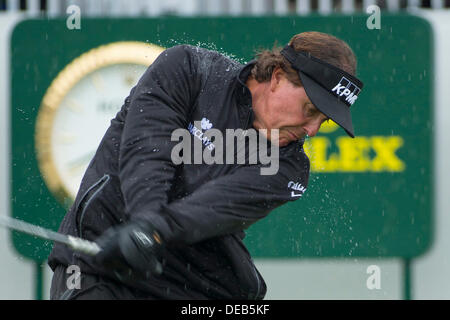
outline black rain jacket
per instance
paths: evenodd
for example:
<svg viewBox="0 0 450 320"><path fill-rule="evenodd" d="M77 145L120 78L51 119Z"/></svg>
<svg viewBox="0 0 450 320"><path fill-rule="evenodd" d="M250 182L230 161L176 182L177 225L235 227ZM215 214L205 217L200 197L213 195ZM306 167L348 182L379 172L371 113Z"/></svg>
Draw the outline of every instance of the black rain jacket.
<svg viewBox="0 0 450 320"><path fill-rule="evenodd" d="M218 129L225 135L226 129L252 129L253 116L250 91L245 84L254 62L244 66L216 52L187 45L181 45L165 50L147 70L125 100L124 104L108 128L83 178L74 203L62 221L59 231L66 234L94 240L110 227L135 219L144 219L156 226L167 246L163 253L164 271L162 275L131 285L161 299L263 299L266 292L266 286L243 242L244 230L252 224L268 215L270 211L287 202L299 199L307 185L309 174L309 161L303 150L303 141L292 143L279 150L279 171L272 175L262 175L260 170L263 164L205 164L174 164L171 157L172 149L181 141L171 141L171 134L178 128L188 129L193 142L204 137L200 134L210 128ZM63 245L55 244L47 262L53 270L59 265L78 265L82 272L115 277L111 272L94 263L92 257L75 252ZM201 139L202 147L207 148L211 141ZM194 125L194 121L203 121L202 129Z"/></svg>

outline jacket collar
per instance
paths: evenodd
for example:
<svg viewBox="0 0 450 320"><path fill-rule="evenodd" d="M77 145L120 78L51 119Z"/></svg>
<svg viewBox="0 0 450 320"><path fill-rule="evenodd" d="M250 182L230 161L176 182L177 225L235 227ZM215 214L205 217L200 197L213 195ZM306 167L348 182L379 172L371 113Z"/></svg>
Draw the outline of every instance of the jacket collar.
<svg viewBox="0 0 450 320"><path fill-rule="evenodd" d="M246 84L246 82L250 74L252 69L256 62L256 60L253 60L248 63L238 72L236 86L236 101L238 106L239 114L240 121L243 128L247 129L251 127L254 120L254 115L252 107L252 100L251 93L249 89Z"/></svg>

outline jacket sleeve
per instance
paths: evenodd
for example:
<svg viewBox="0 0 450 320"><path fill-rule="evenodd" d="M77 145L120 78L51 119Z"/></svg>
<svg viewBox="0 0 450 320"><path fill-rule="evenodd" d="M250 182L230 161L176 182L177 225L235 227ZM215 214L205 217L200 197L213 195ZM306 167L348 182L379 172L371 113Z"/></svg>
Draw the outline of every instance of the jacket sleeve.
<svg viewBox="0 0 450 320"><path fill-rule="evenodd" d="M177 46L163 51L154 62L146 71L132 91L121 138L119 161L119 178L121 182L121 190L125 200L127 213L132 216L136 214L159 210L168 200L168 194L176 169L171 160L171 152L174 142L171 141L171 133L178 128L187 128L187 118L201 86L201 80L197 73L194 59L194 55L190 54L191 49L186 46Z"/></svg>
<svg viewBox="0 0 450 320"><path fill-rule="evenodd" d="M252 224L268 215L272 210L287 202L299 199L306 189L309 175L309 160L303 152L298 154L297 159L280 160L280 165L278 173L274 175L260 175L260 166L254 165L240 167L231 174L209 181L189 195L164 206L160 213L149 213L146 218L150 220L160 232L165 242L171 245L192 244L210 238L241 231L248 228Z"/></svg>

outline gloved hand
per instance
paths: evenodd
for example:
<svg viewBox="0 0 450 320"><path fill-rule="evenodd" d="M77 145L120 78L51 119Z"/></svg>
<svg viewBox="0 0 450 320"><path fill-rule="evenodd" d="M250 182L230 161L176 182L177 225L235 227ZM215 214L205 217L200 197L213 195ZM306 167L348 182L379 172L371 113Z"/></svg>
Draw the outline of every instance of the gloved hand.
<svg viewBox="0 0 450 320"><path fill-rule="evenodd" d="M139 221L137 222L132 222L116 227L110 228L101 236L95 241L102 249L95 257L96 262L113 271L120 280L133 279L148 278L154 275L158 275L162 273L162 265L159 260L163 246L161 238L156 229L148 222Z"/></svg>

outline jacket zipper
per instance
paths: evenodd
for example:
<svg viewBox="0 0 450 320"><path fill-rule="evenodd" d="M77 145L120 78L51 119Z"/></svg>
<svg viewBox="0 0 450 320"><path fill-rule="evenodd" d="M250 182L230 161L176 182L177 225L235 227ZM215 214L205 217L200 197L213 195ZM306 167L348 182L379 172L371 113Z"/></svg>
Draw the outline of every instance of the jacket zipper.
<svg viewBox="0 0 450 320"><path fill-rule="evenodd" d="M82 229L82 222L87 208L91 202L96 196L103 188L111 177L107 174L105 174L102 178L95 183L87 190L83 196L83 198L80 203L78 207L82 209L79 224L79 236L83 238ZM96 187L97 189L93 194L89 196L88 196Z"/></svg>

